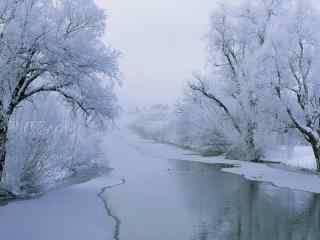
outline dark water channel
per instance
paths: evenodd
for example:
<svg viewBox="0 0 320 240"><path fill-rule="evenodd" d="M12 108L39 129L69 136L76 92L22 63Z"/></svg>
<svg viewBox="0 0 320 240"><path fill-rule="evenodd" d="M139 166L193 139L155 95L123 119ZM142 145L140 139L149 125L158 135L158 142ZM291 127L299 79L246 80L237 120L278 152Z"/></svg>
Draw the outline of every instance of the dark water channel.
<svg viewBox="0 0 320 240"><path fill-rule="evenodd" d="M320 195L280 188L275 187L269 184L249 181L239 176L219 171L224 166L192 162L169 160L160 167L155 167L150 170L138 171L128 171L126 184L105 191L102 196L108 204L112 214L118 218L121 224L118 228L118 239L127 240L262 240L320 240Z"/></svg>

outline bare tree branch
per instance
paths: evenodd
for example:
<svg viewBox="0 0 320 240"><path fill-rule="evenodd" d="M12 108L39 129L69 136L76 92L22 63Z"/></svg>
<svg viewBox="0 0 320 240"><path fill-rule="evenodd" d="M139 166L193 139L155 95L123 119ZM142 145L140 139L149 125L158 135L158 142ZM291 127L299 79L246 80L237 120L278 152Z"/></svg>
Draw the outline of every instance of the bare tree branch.
<svg viewBox="0 0 320 240"><path fill-rule="evenodd" d="M234 127L239 134L241 134L241 129L234 118L226 105L214 95L208 92L204 84L202 79L200 77L196 77L198 81L198 84L199 85L190 83L189 86L191 90L196 91L200 93L204 96L213 101L214 101L215 104L224 111L231 121Z"/></svg>

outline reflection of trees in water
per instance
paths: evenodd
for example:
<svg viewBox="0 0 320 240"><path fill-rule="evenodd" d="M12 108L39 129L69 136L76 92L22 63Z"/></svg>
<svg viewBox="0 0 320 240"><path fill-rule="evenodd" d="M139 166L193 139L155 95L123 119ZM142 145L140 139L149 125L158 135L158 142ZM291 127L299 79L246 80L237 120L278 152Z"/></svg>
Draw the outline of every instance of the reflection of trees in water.
<svg viewBox="0 0 320 240"><path fill-rule="evenodd" d="M285 189L280 189L267 184L263 184L247 181L237 176L227 174L209 170L205 171L199 171L200 166L192 164L190 173L178 176L180 184L183 189L184 198L188 207L192 210L195 217L195 222L193 228L194 233L190 240L316 240L320 239L320 195L316 195L308 193L293 191ZM203 167L208 168L205 164Z"/></svg>
<svg viewBox="0 0 320 240"><path fill-rule="evenodd" d="M243 240L271 240L301 240L305 239L308 240L320 239L319 233L310 229L319 229L319 222L314 220L315 214L318 215L320 202L318 196L301 192L296 192L284 189L281 190L266 184L258 184L250 182L241 186L240 196L238 210L233 213L238 215L238 221L234 227L238 231L232 239Z"/></svg>
<svg viewBox="0 0 320 240"><path fill-rule="evenodd" d="M305 223L306 226L303 230L302 228L303 234L300 235L305 237L300 239L306 239L304 240L316 239L313 237L317 237L317 239L320 239L320 195L314 195L311 199L310 203L308 207L305 212L306 217L306 221Z"/></svg>
<svg viewBox="0 0 320 240"><path fill-rule="evenodd" d="M229 230L228 235L225 239L244 240L304 240L311 240L320 239L319 228L319 222L314 219L319 217L319 211L320 201L319 196L301 192L296 192L284 189L280 190L269 185L263 184L258 184L251 182L240 185L239 203L232 213L237 220Z"/></svg>
<svg viewBox="0 0 320 240"><path fill-rule="evenodd" d="M316 240L320 239L320 196L303 193L299 193L286 190L272 190L276 193L270 196L264 191L270 191L270 189L265 189L265 185L261 185L254 183L241 184L239 196L234 199L232 208L226 208L225 214L218 216L214 216L209 223L203 228L199 228L198 237L194 238L196 240L209 239L230 240ZM207 238L202 238L204 234ZM224 203L222 202L222 208Z"/></svg>
<svg viewBox="0 0 320 240"><path fill-rule="evenodd" d="M195 236L192 237L192 240L209 240L209 236L210 232L209 231L209 227L207 223L203 222L200 224L199 224L195 230Z"/></svg>

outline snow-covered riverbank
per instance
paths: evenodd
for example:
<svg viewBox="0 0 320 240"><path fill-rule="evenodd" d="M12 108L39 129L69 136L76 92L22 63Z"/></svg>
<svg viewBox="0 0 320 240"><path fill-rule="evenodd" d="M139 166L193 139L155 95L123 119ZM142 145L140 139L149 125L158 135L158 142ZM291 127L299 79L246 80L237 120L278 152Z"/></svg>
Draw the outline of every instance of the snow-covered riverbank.
<svg viewBox="0 0 320 240"><path fill-rule="evenodd" d="M221 157L203 158L193 158L187 160L198 161L208 163L220 163L231 164L236 167L222 169L223 171L244 176L247 179L255 181L268 182L276 186L296 190L311 192L316 193L320 193L320 177L318 174L297 169L291 168L287 166L280 164L276 164L254 163L242 161L228 160Z"/></svg>
<svg viewBox="0 0 320 240"><path fill-rule="evenodd" d="M134 135L130 130L126 129L126 133L124 135L128 136L127 138L130 144L136 144L136 147L153 156L157 156L161 158L171 159L192 161L216 164L222 163L225 164L231 164L236 167L224 169L223 171L241 175L250 180L268 182L272 183L276 186L315 193L320 193L320 175L311 171L306 171L283 164L254 163L246 161L241 161L225 159L223 156L215 157L204 157L187 150L180 149L174 146L147 140L143 140L138 136ZM296 156L293 161L299 166L302 161L306 161L308 166L312 164L312 157L310 157L311 152L304 148L300 148L295 151ZM284 158L285 153L276 153L274 152L270 154L273 161L286 162Z"/></svg>
<svg viewBox="0 0 320 240"><path fill-rule="evenodd" d="M113 200L106 210L105 202L98 196L105 188L107 196L109 191L106 187L121 184L128 177L128 184L133 181L139 181L139 174L159 174L159 172L167 173L174 169L168 168L166 164L168 159L209 163L215 164L220 163L236 165L232 168L227 168L223 171L245 176L245 178L252 180L270 182L276 186L299 190L320 193L320 177L311 173L299 171L280 165L273 165L227 160L220 157L203 157L195 155L192 152L180 149L174 146L152 142L141 138L128 129L125 124L121 124L120 129L114 129L105 140L104 148L108 154L108 160L114 171L110 176L101 177L86 183L75 185L53 191L40 198L31 200L14 202L0 208L0 235L5 239L11 239L54 240L59 239L64 240L113 239L115 232L115 220L109 215L116 216L117 212L108 213L108 209L114 209ZM132 189L128 186L130 190L128 194L136 196L137 189Z"/></svg>
<svg viewBox="0 0 320 240"><path fill-rule="evenodd" d="M223 171L241 175L250 180L268 182L272 183L276 186L315 193L320 193L320 175L314 171L316 164L312 150L310 146L297 146L288 148L284 146L268 150L266 158L270 163L256 163L245 161L231 160L227 159L222 156L214 157L204 157L197 153L191 151L180 149L173 145L158 143L157 140L166 141L167 136L161 140L160 134L166 135L169 131L165 128L166 122L162 119L158 120L152 119L145 119L139 115L132 114L132 121L127 123L130 127L138 135L152 139L158 139L154 141L149 141L145 140L145 145L140 145L147 151L153 151L151 154L167 153L166 158L171 158L179 160L184 160L216 164L222 163L234 165L236 167L224 169ZM151 114L147 113L145 117L155 117ZM274 164L271 162L278 162L282 164ZM127 133L128 137L133 133ZM137 142L137 139L131 142Z"/></svg>
<svg viewBox="0 0 320 240"><path fill-rule="evenodd" d="M275 186L316 193L320 193L320 176L315 173L294 168L281 164L252 163L252 162L232 160L226 159L222 157L203 157L184 150L177 151L177 147L152 142L148 142L149 147L145 147L145 149L153 149L157 148L161 153L165 152L169 153L167 157L172 159L192 161L215 164L233 164L235 167L223 169L223 171L241 175L250 180L266 182L272 183ZM153 147L150 145L155 145L158 147ZM154 151L152 154L156 154ZM178 151L178 154L174 153Z"/></svg>

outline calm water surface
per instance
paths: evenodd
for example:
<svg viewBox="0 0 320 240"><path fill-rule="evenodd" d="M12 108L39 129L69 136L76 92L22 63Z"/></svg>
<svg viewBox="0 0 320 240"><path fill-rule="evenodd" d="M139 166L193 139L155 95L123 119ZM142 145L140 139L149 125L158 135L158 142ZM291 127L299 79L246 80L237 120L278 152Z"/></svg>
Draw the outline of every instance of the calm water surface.
<svg viewBox="0 0 320 240"><path fill-rule="evenodd" d="M126 184L105 191L103 197L107 203L113 215L117 216L119 232L118 239L127 240L253 240L320 240L320 195L278 188L268 184L249 181L239 176L219 171L222 166L191 162L170 160L158 165L151 165L138 171L129 168L123 173L115 172L115 174L126 174Z"/></svg>

